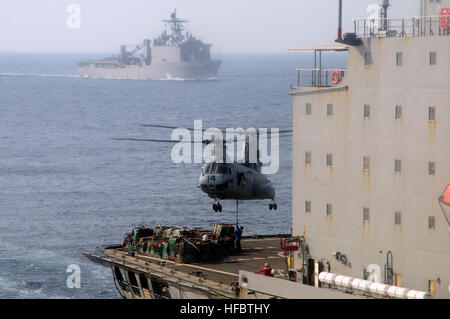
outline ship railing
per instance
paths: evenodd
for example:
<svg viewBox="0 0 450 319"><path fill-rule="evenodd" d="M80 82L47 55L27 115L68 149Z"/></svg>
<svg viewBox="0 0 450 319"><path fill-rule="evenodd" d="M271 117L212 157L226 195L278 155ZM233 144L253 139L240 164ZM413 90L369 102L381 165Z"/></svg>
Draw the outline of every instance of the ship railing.
<svg viewBox="0 0 450 319"><path fill-rule="evenodd" d="M312 68L297 68L297 87L330 87L339 86L343 80L346 74L347 70L345 69L334 69ZM295 86L290 86L293 88Z"/></svg>
<svg viewBox="0 0 450 319"><path fill-rule="evenodd" d="M356 36L362 38L396 37L410 37L433 36L441 36L450 35L450 15L440 15L438 16L426 16L414 17L392 18L358 19L354 20L354 27Z"/></svg>

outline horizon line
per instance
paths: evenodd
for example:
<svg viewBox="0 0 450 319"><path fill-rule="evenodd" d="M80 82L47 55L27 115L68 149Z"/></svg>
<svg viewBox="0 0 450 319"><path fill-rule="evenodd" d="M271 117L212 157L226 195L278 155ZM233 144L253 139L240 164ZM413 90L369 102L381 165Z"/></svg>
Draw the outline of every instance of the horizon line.
<svg viewBox="0 0 450 319"><path fill-rule="evenodd" d="M42 51L20 50L0 50L0 54L109 54L118 55L118 52L104 51ZM271 54L302 53L288 50L290 49L284 49L286 50L278 51L232 51L218 52L214 52L210 55L215 56L225 54L260 54L262 55L267 54Z"/></svg>

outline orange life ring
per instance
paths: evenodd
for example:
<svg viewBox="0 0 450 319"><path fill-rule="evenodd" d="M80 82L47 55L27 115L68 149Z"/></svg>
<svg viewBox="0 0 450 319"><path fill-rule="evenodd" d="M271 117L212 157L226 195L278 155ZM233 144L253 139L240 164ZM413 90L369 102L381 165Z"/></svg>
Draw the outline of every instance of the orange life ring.
<svg viewBox="0 0 450 319"><path fill-rule="evenodd" d="M337 85L341 80L341 76L339 72L336 69L332 74L332 75L331 79L333 84Z"/></svg>

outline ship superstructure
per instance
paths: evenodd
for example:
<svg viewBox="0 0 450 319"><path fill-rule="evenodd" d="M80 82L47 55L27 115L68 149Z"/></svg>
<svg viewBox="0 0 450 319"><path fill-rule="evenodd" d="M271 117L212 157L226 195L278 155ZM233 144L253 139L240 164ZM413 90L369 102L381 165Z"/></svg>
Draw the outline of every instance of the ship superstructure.
<svg viewBox="0 0 450 319"><path fill-rule="evenodd" d="M90 60L79 62L78 67L79 72L82 77L150 80L173 79L206 80L216 77L219 68L221 64L221 60L212 60L210 52L211 45L207 44L196 38L189 32L183 33L184 29L183 24L189 21L178 18L175 11L171 14L170 19L162 21L170 26L170 34L166 30L157 38L152 41L147 38L140 44L129 50L127 45L121 45L120 55L98 60ZM141 51L141 56L137 57L134 55Z"/></svg>
<svg viewBox="0 0 450 319"><path fill-rule="evenodd" d="M450 231L445 204L441 205L440 196L450 181L450 79L450 0L434 1L421 1L421 16L408 18L387 18L388 1L383 1L382 18L354 20L355 31L342 36L340 30L337 41L342 45L299 49L312 50L320 56L322 51L348 50L348 70L327 70L318 65L312 70L299 69L299 83L292 88L294 134L293 141L293 236L304 236L308 249L294 255L294 266L308 284L318 285L317 275L322 271L374 281L384 284L425 291L438 298L450 298Z"/></svg>

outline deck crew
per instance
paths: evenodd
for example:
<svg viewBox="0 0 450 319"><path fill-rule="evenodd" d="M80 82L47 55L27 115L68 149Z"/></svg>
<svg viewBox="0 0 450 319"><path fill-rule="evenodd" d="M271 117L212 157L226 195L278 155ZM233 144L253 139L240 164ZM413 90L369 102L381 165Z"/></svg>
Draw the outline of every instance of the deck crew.
<svg viewBox="0 0 450 319"><path fill-rule="evenodd" d="M243 226L239 226L237 222L235 228L235 247L236 251L241 252L242 250L241 245L241 241L243 229L244 228Z"/></svg>
<svg viewBox="0 0 450 319"><path fill-rule="evenodd" d="M261 273L265 276L267 276L274 277L272 273L272 269L267 261L264 265L264 267L260 269L257 273L257 274L261 274Z"/></svg>

